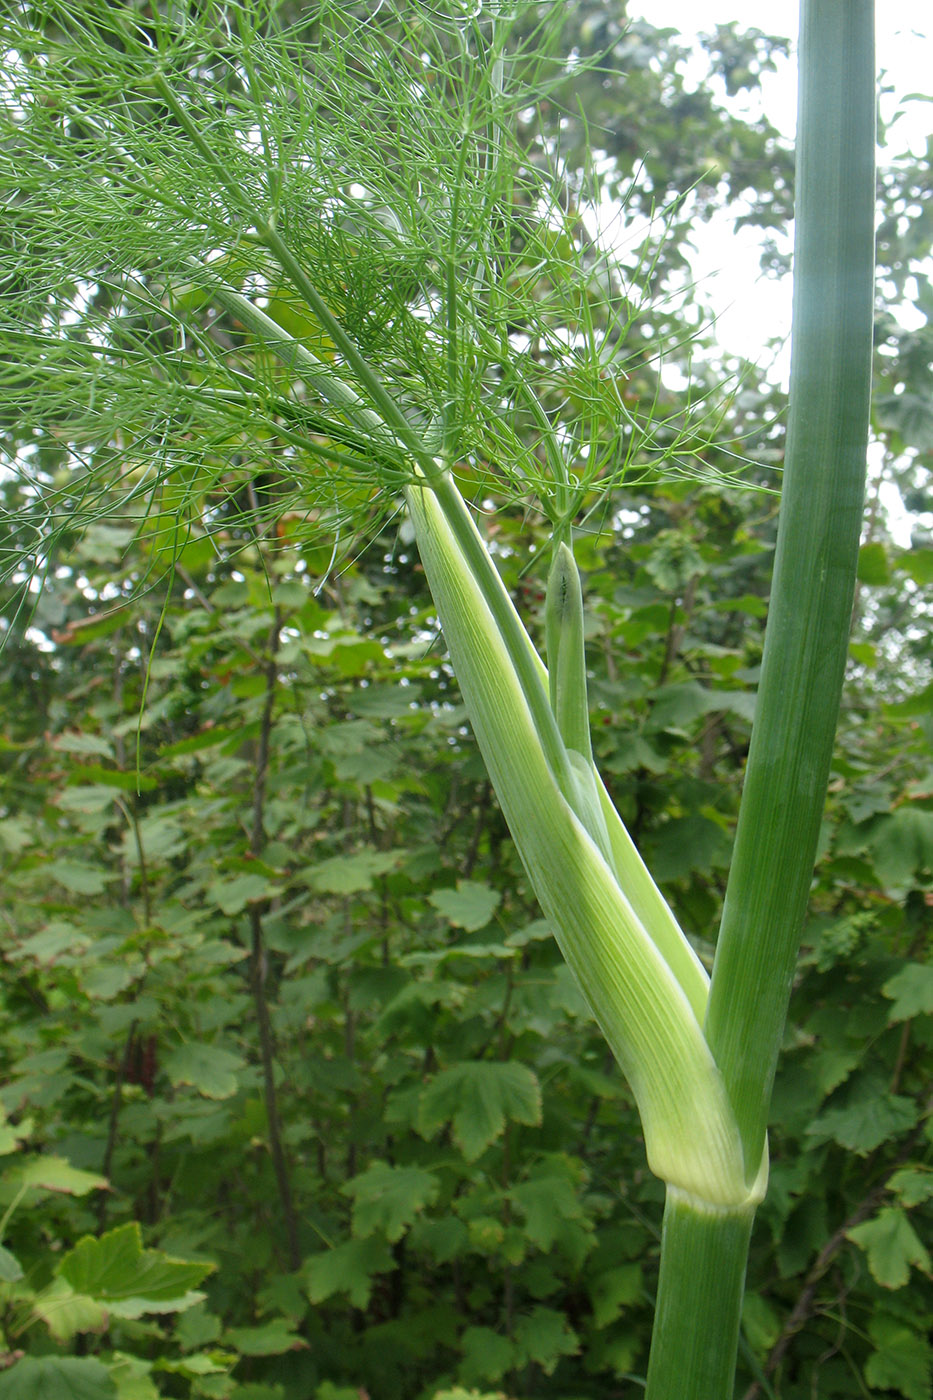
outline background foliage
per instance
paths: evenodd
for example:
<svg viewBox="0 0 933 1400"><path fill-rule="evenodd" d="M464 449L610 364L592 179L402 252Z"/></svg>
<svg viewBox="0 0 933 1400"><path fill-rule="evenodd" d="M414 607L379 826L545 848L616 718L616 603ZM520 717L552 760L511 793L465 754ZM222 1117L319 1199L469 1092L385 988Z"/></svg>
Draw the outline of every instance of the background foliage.
<svg viewBox="0 0 933 1400"><path fill-rule="evenodd" d="M331 542L276 504L272 445L214 474L185 541L111 517L60 545L39 595L15 572L6 584L0 676L4 975L0 995L2 1397L215 1396L247 1400L463 1400L464 1395L576 1400L633 1394L647 1361L663 1187L647 1173L635 1109L536 910L472 741L404 520L390 519L362 552L331 571ZM883 172L875 434L881 475L898 485L917 525L910 549L891 544L877 494L871 504L847 688L820 857L771 1122L772 1182L753 1243L737 1394L795 1400L872 1395L928 1400L931 1391L933 978L929 960L933 865L930 603L930 295L912 276L928 250L929 165L903 157ZM638 477L613 495L602 533L581 537L596 757L620 811L702 956L711 957L754 702L776 519L770 492ZM568 102L539 114L572 172L626 198L629 219L679 196L660 247L648 240L650 311L632 318L632 395L650 393L672 421L707 383L735 386L707 458L712 468L746 457L749 485L769 485L781 452L780 395L757 368L718 363L689 294L676 297L692 232L718 209L779 235L790 213L791 156L768 123L740 119L727 98L754 85L782 43L732 24L707 39L711 81L693 92L683 79L677 37L585 0L571 11L565 52L611 53L624 76L581 75L577 121ZM544 583L526 564L548 536L539 514L481 499L486 531L523 616L538 625ZM21 477L3 478L4 550L17 550L17 513L36 506ZM68 464L61 442L33 439L55 491ZM621 274L645 273L645 238L617 253ZM28 435L11 415L3 426L11 463ZM681 346L661 376L654 353L660 333ZM584 152L587 139L607 156L598 178Z"/></svg>

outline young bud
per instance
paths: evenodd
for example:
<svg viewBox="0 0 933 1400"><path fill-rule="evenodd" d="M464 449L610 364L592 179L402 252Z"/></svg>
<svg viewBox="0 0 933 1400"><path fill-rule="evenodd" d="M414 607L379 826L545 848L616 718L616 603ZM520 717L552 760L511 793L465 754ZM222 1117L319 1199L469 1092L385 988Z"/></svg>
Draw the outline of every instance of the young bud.
<svg viewBox="0 0 933 1400"><path fill-rule="evenodd" d="M582 590L579 573L572 551L564 542L556 546L547 585L545 608L545 631L551 705L564 745L591 760L591 752L584 642L584 616Z"/></svg>

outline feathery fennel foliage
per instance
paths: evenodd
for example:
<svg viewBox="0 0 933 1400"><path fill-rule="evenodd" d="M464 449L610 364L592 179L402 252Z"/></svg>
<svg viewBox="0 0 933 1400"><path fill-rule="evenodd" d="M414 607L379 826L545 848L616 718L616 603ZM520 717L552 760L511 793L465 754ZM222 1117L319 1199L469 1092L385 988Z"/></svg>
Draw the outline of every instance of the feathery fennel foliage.
<svg viewBox="0 0 933 1400"><path fill-rule="evenodd" d="M642 292L580 233L558 151L533 132L535 104L568 101L573 78L559 45L559 7L522 4L492 19L461 4L352 5L331 0L288 29L265 0L195 8L195 15L53 1L23 7L4 27L0 187L4 216L0 322L0 391L11 467L23 480L22 504L5 543L5 567L42 569L55 548L93 520L118 513L156 536L229 527L239 514L263 514L263 501L242 487L267 472L268 515L292 509L311 536L349 542L395 508L416 463L441 457L463 474L468 491L537 502L561 534L619 483L663 473L700 474L696 451L715 434L716 412L701 397L688 415L654 413L653 389L641 403L628 391L629 374L653 353L631 348L626 335L642 310Z"/></svg>

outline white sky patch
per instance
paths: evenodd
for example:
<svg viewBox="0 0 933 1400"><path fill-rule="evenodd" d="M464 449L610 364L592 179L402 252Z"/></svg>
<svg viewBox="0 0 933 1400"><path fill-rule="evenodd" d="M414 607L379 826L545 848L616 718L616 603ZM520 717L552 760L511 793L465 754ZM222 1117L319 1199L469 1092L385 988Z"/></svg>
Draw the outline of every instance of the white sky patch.
<svg viewBox="0 0 933 1400"><path fill-rule="evenodd" d="M693 269L700 297L716 320L716 339L724 349L766 368L774 381L788 387L792 292L791 277L765 277L760 268L761 233L753 228L733 229L734 213L722 212L705 225L695 225ZM933 125L933 106L929 99L933 47L929 0L904 0L880 7L876 20L876 54L881 90L879 105L882 142L879 165L905 155L923 158ZM763 74L760 90L726 99L724 91L716 96L744 117L764 115L792 143L796 126L796 44L799 28L799 0L771 0L765 11L756 14L730 0L629 0L627 11L630 19L643 19L656 27L678 29L684 43L696 42L699 35L736 21L741 29L753 28L792 39L790 59L776 59L777 72ZM904 510L896 487L891 481L881 483L881 499L890 532L899 546L910 547L912 519ZM699 85L708 69L700 51L685 69L687 85ZM879 444L870 444L870 475L882 471ZM913 323L912 307L905 306L899 315L905 326ZM791 229L779 251L791 250Z"/></svg>
<svg viewBox="0 0 933 1400"><path fill-rule="evenodd" d="M726 350L767 366L786 387L789 370L789 338L791 314L791 280L763 276L759 263L761 234L753 228L734 231L732 214L724 213L694 230L694 272L702 297L717 320L716 338ZM628 15L662 28L678 29L685 44L695 42L700 34L737 21L741 29L754 28L793 40L790 60L777 59L778 72L763 75L761 91L726 99L734 111L751 117L763 114L791 142L796 127L796 45L799 11L798 0L772 0L763 13L753 13L729 0L629 0ZM877 19L877 61L883 87L894 90L881 96L881 120L888 127L880 160L889 160L908 152L918 157L924 152L933 120L933 105L927 100L904 102L905 97L929 94L933 44L926 36L931 28L928 0L903 0L896 5L882 6ZM686 68L687 86L701 82L707 67L700 53ZM766 343L777 339L785 344L777 352ZM790 238L780 251L790 251Z"/></svg>

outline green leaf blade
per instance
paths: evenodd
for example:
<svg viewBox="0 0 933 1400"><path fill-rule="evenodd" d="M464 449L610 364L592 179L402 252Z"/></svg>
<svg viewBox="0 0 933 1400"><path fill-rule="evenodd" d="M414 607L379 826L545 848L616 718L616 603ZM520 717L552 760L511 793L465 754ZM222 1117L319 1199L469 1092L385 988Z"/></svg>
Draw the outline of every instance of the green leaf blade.
<svg viewBox="0 0 933 1400"><path fill-rule="evenodd" d="M133 1319L149 1312L177 1311L191 1306L203 1296L192 1291L212 1271L213 1265L175 1259L156 1250L143 1249L140 1226L132 1221L97 1238L86 1236L60 1260L59 1274L75 1292L101 1303L117 1315Z"/></svg>

